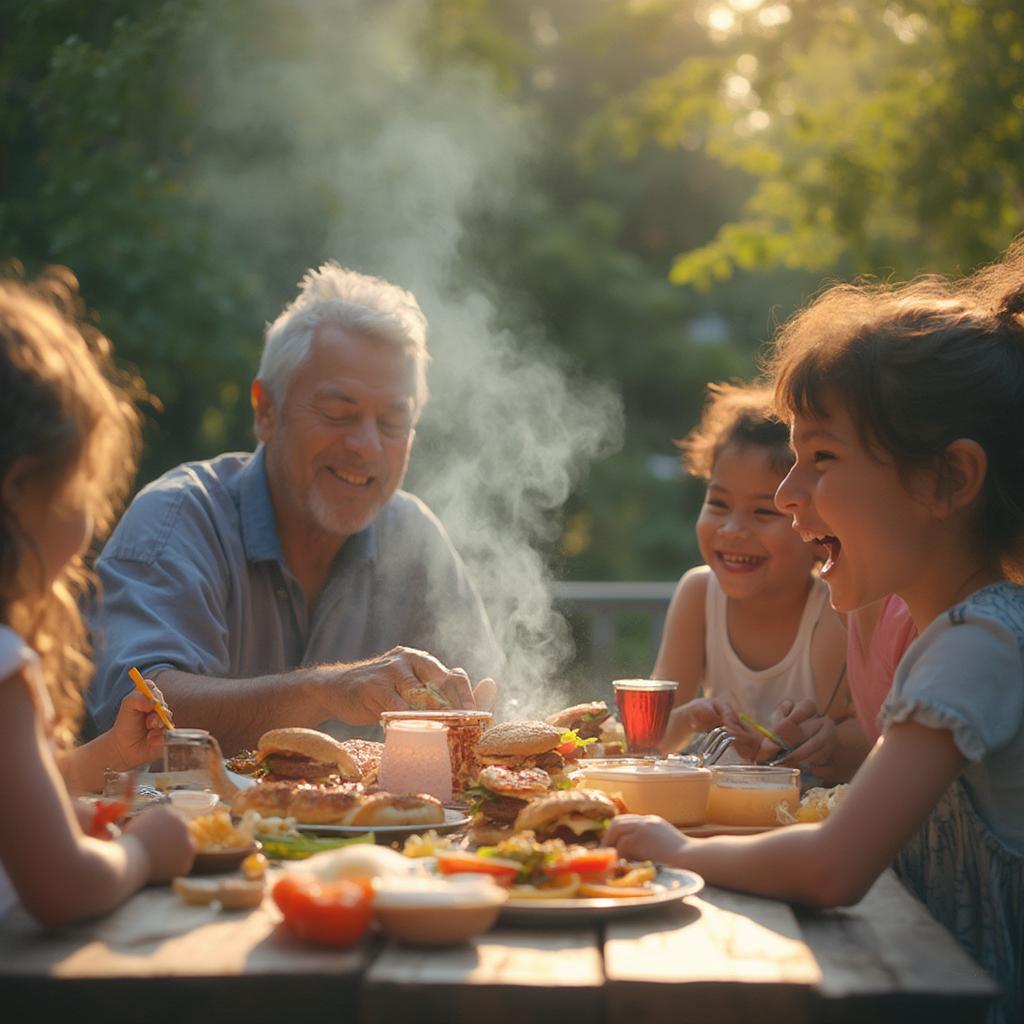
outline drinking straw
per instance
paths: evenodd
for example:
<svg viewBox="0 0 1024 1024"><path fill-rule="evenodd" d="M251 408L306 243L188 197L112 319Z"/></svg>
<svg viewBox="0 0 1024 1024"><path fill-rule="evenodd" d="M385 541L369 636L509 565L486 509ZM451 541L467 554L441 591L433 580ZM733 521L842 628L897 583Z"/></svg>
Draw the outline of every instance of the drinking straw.
<svg viewBox="0 0 1024 1024"><path fill-rule="evenodd" d="M136 689L152 702L156 713L166 729L174 729L173 722L164 706L156 698L146 681L136 667L132 666L128 668L128 674Z"/></svg>

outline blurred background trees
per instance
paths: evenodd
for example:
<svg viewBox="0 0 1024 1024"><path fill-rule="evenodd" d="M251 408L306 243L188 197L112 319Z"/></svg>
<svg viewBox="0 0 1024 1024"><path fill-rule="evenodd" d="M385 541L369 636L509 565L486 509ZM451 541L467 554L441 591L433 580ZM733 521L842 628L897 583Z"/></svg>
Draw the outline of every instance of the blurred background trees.
<svg viewBox="0 0 1024 1024"><path fill-rule="evenodd" d="M577 471L564 513L538 542L557 577L573 579L673 579L698 559L691 533L701 488L679 479L672 442L693 425L706 381L755 373L757 349L783 318L827 277L965 271L997 254L1024 225L1020 169L1024 164L1024 16L1015 0L337 0L278 3L267 0L33 0L0 0L0 260L21 260L30 274L52 262L69 265L122 359L138 367L163 407L151 413L141 482L180 461L252 445L248 393L265 323L289 300L304 268L331 257L419 286L373 246L372 214L411 194L442 227L447 295L487 295L488 329L552 360L569 381L606 381L622 396L622 446ZM446 227L439 210L460 164L437 159L437 133L450 115L454 142L474 174ZM428 411L417 443L428 451L445 440L448 413L441 397ZM402 143L382 156L381 139L400 112ZM435 181L436 193L408 191L415 172ZM356 174L365 153L379 160L365 178ZM372 180L394 199L368 199ZM430 120L433 134L417 135L415 119ZM409 267L428 261L423 248L411 252ZM414 202L400 216L421 216Z"/></svg>

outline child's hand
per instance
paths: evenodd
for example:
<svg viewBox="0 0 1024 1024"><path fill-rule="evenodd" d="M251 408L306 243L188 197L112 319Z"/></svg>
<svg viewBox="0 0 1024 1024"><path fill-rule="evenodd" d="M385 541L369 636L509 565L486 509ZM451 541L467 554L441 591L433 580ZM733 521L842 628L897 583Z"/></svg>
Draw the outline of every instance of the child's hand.
<svg viewBox="0 0 1024 1024"><path fill-rule="evenodd" d="M828 717L820 715L813 701L805 700L795 703L787 700L780 703L772 717L772 730L793 750L782 763L812 770L816 767L830 762L834 754L837 740L835 723ZM768 752L764 759L775 757L779 752L777 747L765 739L765 745Z"/></svg>
<svg viewBox="0 0 1024 1024"><path fill-rule="evenodd" d="M671 864L684 850L688 841L680 832L664 819L655 815L622 814L613 818L602 840L605 846L614 846L621 857L628 860L649 860L664 864Z"/></svg>
<svg viewBox="0 0 1024 1024"><path fill-rule="evenodd" d="M158 806L145 811L128 821L124 828L124 833L135 836L146 849L150 865L148 877L150 881L167 881L176 876L187 874L191 869L195 852L189 829L184 819L168 807Z"/></svg>
<svg viewBox="0 0 1024 1024"><path fill-rule="evenodd" d="M162 724L151 703L143 694L133 691L122 700L117 717L109 733L112 750L112 762L107 767L124 770L148 764L158 756L163 742L163 729ZM155 697L167 709L162 693L151 681L147 680Z"/></svg>
<svg viewBox="0 0 1024 1024"><path fill-rule="evenodd" d="M732 712L732 708L723 702L702 698L697 698L677 707L670 714L665 734L659 747L662 756L682 749L694 733L704 732L723 724L726 716Z"/></svg>

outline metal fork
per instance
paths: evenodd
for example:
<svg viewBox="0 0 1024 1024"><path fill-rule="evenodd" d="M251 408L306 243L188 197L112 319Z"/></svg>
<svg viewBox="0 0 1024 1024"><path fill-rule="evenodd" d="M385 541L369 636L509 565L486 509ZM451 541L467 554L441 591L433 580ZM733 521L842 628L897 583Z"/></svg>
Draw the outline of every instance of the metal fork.
<svg viewBox="0 0 1024 1024"><path fill-rule="evenodd" d="M735 739L725 728L720 726L709 731L701 740L693 752L698 759L701 765L708 765L716 763L733 743Z"/></svg>

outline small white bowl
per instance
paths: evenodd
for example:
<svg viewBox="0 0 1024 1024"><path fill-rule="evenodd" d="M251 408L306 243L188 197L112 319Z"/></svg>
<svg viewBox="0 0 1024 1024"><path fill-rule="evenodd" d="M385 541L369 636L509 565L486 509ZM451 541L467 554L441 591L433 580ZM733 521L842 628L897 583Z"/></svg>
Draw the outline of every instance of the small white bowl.
<svg viewBox="0 0 1024 1024"><path fill-rule="evenodd" d="M187 819L191 820L213 811L219 801L219 796L215 793L199 790L175 790L168 794L173 808Z"/></svg>
<svg viewBox="0 0 1024 1024"><path fill-rule="evenodd" d="M463 943L493 927L509 892L486 879L455 882L437 879L390 878L378 880L375 886L374 911L383 931L392 938L415 945L451 945Z"/></svg>

